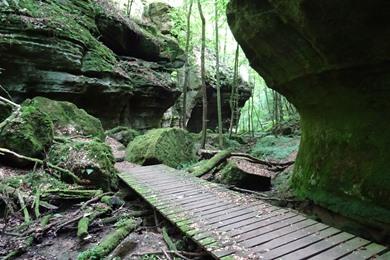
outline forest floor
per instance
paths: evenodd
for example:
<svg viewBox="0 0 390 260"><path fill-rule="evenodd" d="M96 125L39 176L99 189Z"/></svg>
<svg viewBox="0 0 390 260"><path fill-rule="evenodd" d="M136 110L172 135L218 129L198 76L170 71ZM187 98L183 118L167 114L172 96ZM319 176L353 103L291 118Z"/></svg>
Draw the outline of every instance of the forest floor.
<svg viewBox="0 0 390 260"><path fill-rule="evenodd" d="M181 236L179 232L155 212L142 200L136 195L131 193L127 187L122 186L117 194L125 203L113 209L111 213L106 216L100 217L93 221L88 231L88 236L81 238L77 236L78 227L77 222L72 219L78 216L79 210L86 202L85 200L69 199L59 199L54 202L57 208L51 216L51 223L60 219L61 223L70 222L66 225L56 226L48 230L33 221L26 225L23 209L19 211L0 219L0 255L4 256L12 252L18 252L15 256L8 259L77 259L80 253L95 246L116 229L116 221L110 219L123 215L133 215L142 223L122 241L119 245L110 255L110 260L117 256L121 259L184 259L173 254L168 257L163 252L172 252L170 240L175 246L175 250L184 254L189 251L195 255L185 255L186 259L208 259L196 245L186 238ZM281 162L295 159L297 138L268 138L266 146L262 142L260 152L257 138L243 137L233 151L255 154L263 159ZM286 171L282 172L281 176L287 175L268 192L258 192L259 198L275 202L280 205L293 207L283 194L279 192L279 188L288 177L291 171L291 166ZM29 171L0 166L0 181L12 177L30 175ZM107 143L111 146L117 161L123 160L124 154L123 147L112 139L107 139ZM244 162L242 166L260 174L265 170L254 163ZM26 246L26 241L29 237L22 234L34 228L34 243ZM92 207L100 206L98 200L88 205ZM251 192L246 190L236 189L240 192ZM168 235L168 241L164 234L163 229ZM213 147L213 143L209 143L209 148ZM137 165L129 164L131 168Z"/></svg>

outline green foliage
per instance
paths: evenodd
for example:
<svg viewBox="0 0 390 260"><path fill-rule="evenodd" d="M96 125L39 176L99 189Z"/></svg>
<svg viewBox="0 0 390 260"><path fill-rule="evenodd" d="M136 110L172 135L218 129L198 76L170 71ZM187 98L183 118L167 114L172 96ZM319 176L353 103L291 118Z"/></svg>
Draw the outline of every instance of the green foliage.
<svg viewBox="0 0 390 260"><path fill-rule="evenodd" d="M299 137L288 137L282 136L278 137L271 135L259 139L254 148L252 149L251 154L257 157L265 159L278 160L284 160L288 158L292 153L297 151L299 146Z"/></svg>
<svg viewBox="0 0 390 260"><path fill-rule="evenodd" d="M193 161L195 158L195 154L193 140L189 133L179 128L165 128L161 129L156 129L148 131L146 134L137 137L128 145L126 153L126 160L143 165L155 164L162 163L172 167L177 167L184 163Z"/></svg>
<svg viewBox="0 0 390 260"><path fill-rule="evenodd" d="M186 38L186 10L185 10L181 8L174 8L170 11L169 15L173 22L173 27L171 31L171 34L176 37L179 43L180 47L184 49L185 48Z"/></svg>

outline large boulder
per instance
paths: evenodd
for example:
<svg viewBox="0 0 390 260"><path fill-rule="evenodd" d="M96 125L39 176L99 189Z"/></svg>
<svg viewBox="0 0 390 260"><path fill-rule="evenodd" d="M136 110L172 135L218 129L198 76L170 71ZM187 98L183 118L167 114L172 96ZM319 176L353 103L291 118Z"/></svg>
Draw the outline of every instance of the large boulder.
<svg viewBox="0 0 390 260"><path fill-rule="evenodd" d="M53 125L49 116L37 107L29 103L31 102L25 102L20 109L14 112L0 124L0 147L5 148L22 155L35 158L43 158L44 153L51 144L53 140Z"/></svg>
<svg viewBox="0 0 390 260"><path fill-rule="evenodd" d="M58 100L70 101L100 119L106 128L122 125L143 129L158 127L165 111L174 104L180 93L171 77L172 68L183 65L182 51L173 39L162 35L157 29L139 24L122 17L114 10L101 1L86 0L66 1L47 0L49 1L0 1L0 66L3 70L0 76L0 84L19 102L38 95Z"/></svg>
<svg viewBox="0 0 390 260"><path fill-rule="evenodd" d="M39 109L40 111L45 112L53 123L55 135L58 136L76 136L94 137L98 138L103 141L105 137L105 134L100 121L96 118L88 114L85 110L77 108L77 106L69 102L51 100L43 97L36 97L30 100L24 102Z"/></svg>
<svg viewBox="0 0 390 260"><path fill-rule="evenodd" d="M126 160L135 163L143 165L152 165L161 163L173 167L177 167L183 164L191 162L195 159L195 151L192 136L184 130L177 128L163 128L161 129L156 129L148 131L145 135L138 136L128 145L126 155Z"/></svg>
<svg viewBox="0 0 390 260"><path fill-rule="evenodd" d="M228 9L228 21L234 35L243 49L251 64L265 79L268 85L282 94L297 108L301 116L302 138L292 183L297 194L310 199L334 211L366 223L383 227L390 224L390 177L388 163L390 159L390 121L385 119L390 115L390 83L389 74L390 44L390 29L388 17L390 6L387 0L359 1L348 0L344 1L332 0L323 1L295 0L231 0Z"/></svg>
<svg viewBox="0 0 390 260"><path fill-rule="evenodd" d="M83 139L65 139L63 142L54 144L49 151L48 155L49 161L53 164L66 169L72 172L82 179L89 180L92 184L105 190L109 190L117 186L117 181L116 172L114 166L115 161L110 147L98 140L88 139Z"/></svg>

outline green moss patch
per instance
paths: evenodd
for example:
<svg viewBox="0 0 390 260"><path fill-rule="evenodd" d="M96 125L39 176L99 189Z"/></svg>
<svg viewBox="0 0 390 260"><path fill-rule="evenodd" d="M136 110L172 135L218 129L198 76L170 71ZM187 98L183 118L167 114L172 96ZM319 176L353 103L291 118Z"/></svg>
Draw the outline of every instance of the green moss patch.
<svg viewBox="0 0 390 260"><path fill-rule="evenodd" d="M30 157L35 157L42 158L45 150L53 141L53 125L49 116L38 108L25 103L21 107L19 111L15 111L13 114L0 124L0 147L6 148L20 154Z"/></svg>
<svg viewBox="0 0 390 260"><path fill-rule="evenodd" d="M252 149L251 154L259 158L279 161L283 160L287 160L291 154L298 151L300 141L299 137L291 137L281 136L277 137L273 135L269 135L259 139L254 148Z"/></svg>
<svg viewBox="0 0 390 260"><path fill-rule="evenodd" d="M161 129L149 130L145 135L139 136L137 137L128 145L126 155L126 160L135 163L143 165L159 164L160 163L173 167L177 167L182 164L187 162L194 161L195 156L193 140L188 132L177 128L165 128Z"/></svg>

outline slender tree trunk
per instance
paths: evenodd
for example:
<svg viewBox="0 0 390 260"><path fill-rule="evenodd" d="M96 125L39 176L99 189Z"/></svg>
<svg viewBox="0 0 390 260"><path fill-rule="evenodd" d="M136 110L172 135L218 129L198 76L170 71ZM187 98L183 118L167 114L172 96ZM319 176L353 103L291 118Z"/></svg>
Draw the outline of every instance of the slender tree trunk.
<svg viewBox="0 0 390 260"><path fill-rule="evenodd" d="M206 23L201 4L200 1L202 0L198 0L198 8L202 23L202 37L201 58L201 71L202 85L203 105L202 126L202 135L201 148L203 149L205 148L207 131L207 95L205 75L205 58L206 36Z"/></svg>
<svg viewBox="0 0 390 260"><path fill-rule="evenodd" d="M182 123L183 128L185 129L187 124L187 94L188 90L189 74L189 54L190 48L191 28L191 17L193 2L193 0L190 0L189 9L187 15L187 30L186 35L185 60L184 75L183 92Z"/></svg>
<svg viewBox="0 0 390 260"><path fill-rule="evenodd" d="M218 12L218 0L215 0L215 37L216 43L215 41L216 59L216 74L217 102L217 106L218 122L219 142L220 149L223 149L224 144L223 141L223 135L222 114L222 110L221 93L220 80L220 76L219 49L219 32L218 23L219 19Z"/></svg>
<svg viewBox="0 0 390 260"><path fill-rule="evenodd" d="M223 55L223 63L226 64L227 60L227 38L228 26L226 26L225 29L224 40Z"/></svg>
<svg viewBox="0 0 390 260"><path fill-rule="evenodd" d="M127 7L127 16L130 17L131 15L132 6L134 1L135 0L128 0Z"/></svg>
<svg viewBox="0 0 390 260"><path fill-rule="evenodd" d="M238 67L239 49L239 45L237 44L235 55L233 79L233 83L231 92L230 101L231 116L230 121L229 133L229 137L231 137L232 136L235 119L235 112L236 110L235 105L236 91L238 76Z"/></svg>

